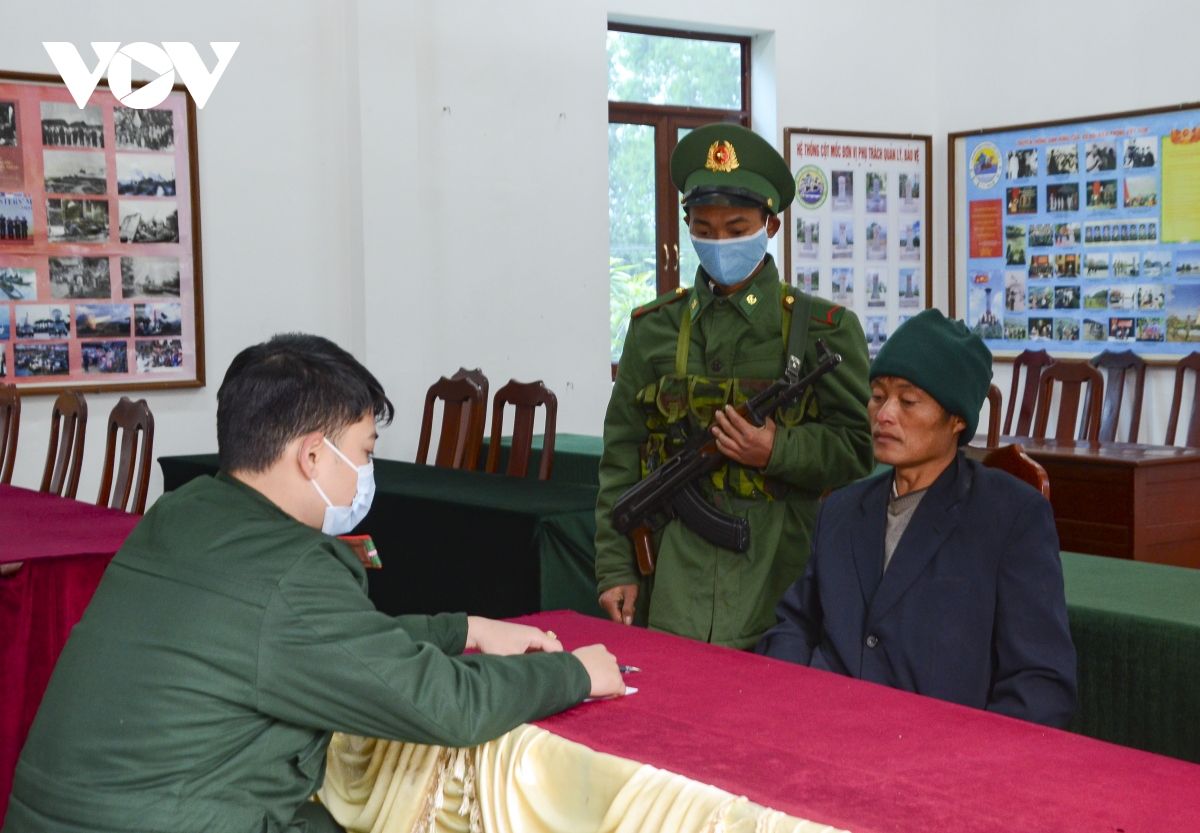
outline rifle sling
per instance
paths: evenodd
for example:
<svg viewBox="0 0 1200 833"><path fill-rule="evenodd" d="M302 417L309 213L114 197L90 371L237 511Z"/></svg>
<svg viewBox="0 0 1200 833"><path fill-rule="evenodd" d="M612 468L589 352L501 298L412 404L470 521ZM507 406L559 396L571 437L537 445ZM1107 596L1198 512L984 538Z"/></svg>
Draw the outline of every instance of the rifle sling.
<svg viewBox="0 0 1200 833"><path fill-rule="evenodd" d="M791 311L790 320L785 322L785 329L789 330L785 337L787 344L787 350L785 358L785 373L790 365L790 357L795 356L799 362L796 369L798 376L803 364L810 321L813 298L810 294L798 291L795 292L796 300Z"/></svg>

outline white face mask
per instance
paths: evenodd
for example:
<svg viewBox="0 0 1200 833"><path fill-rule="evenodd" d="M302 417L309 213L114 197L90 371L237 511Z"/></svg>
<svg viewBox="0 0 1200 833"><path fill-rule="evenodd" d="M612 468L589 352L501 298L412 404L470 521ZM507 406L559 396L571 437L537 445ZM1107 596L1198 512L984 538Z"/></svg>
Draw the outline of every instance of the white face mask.
<svg viewBox="0 0 1200 833"><path fill-rule="evenodd" d="M348 465L358 473L357 490L350 506L335 506L318 484L315 479L309 480L327 505L321 531L329 535L335 536L347 534L355 528L367 514L371 506L375 491L375 483L373 475L373 461L358 467L331 442L325 437L324 442Z"/></svg>

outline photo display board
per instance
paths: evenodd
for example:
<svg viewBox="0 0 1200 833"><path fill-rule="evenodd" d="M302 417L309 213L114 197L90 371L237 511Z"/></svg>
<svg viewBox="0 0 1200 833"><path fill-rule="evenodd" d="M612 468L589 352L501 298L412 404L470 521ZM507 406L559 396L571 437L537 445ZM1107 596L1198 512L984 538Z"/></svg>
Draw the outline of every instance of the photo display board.
<svg viewBox="0 0 1200 833"><path fill-rule="evenodd" d="M1012 356L1027 348L1091 357L1106 349L1128 350L1166 360L1200 347L1200 108L1192 106L951 135L951 306L998 356Z"/></svg>
<svg viewBox="0 0 1200 833"><path fill-rule="evenodd" d="M56 77L0 73L0 381L17 385L24 392L202 386L204 379L201 275L194 102L179 85L155 109L126 109L102 83L82 109Z"/></svg>
<svg viewBox="0 0 1200 833"><path fill-rule="evenodd" d="M872 358L898 324L930 305L932 281L928 256L931 209L927 194L931 173L932 137L853 133L789 128L784 131L787 160L797 184L797 197L786 214L785 258L789 282L809 293L830 300L855 312L863 324Z"/></svg>

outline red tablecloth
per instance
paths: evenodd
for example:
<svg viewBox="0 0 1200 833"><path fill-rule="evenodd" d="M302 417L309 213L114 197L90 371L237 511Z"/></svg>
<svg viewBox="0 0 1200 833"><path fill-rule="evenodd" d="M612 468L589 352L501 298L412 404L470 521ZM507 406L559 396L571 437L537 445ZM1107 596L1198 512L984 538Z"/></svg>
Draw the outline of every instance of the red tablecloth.
<svg viewBox="0 0 1200 833"><path fill-rule="evenodd" d="M107 565L141 517L80 502L0 484L0 562L26 561L18 573L8 578L0 577L0 825L6 813L15 765L55 663L70 632L85 610Z"/></svg>
<svg viewBox="0 0 1200 833"><path fill-rule="evenodd" d="M623 662L643 669L626 679L640 691L626 700L585 705L539 722L540 726L593 749L667 769L793 815L861 833L936 831L1139 833L1200 831L1200 766L787 663L566 612L536 614L520 620L555 632L568 649L601 641Z"/></svg>
<svg viewBox="0 0 1200 833"><path fill-rule="evenodd" d="M21 488L0 484L0 563L50 557L115 553L140 519L137 515Z"/></svg>

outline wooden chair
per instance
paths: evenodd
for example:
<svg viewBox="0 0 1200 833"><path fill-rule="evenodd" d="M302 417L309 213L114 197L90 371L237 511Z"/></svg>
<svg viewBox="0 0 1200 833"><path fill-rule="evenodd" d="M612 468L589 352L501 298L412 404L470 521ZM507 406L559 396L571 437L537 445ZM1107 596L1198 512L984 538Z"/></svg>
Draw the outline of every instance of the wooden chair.
<svg viewBox="0 0 1200 833"><path fill-rule="evenodd" d="M1188 369L1195 372L1195 383L1192 398L1191 413L1185 435L1185 446L1200 448L1200 352L1191 352L1177 363L1172 403L1169 415L1165 440L1166 445L1174 445L1181 407L1184 381Z"/></svg>
<svg viewBox="0 0 1200 833"><path fill-rule="evenodd" d="M1145 381L1145 361L1131 351L1114 352L1106 350L1091 360L1092 367L1106 370L1105 392L1099 434L1099 441L1118 441L1116 437L1127 376L1131 370L1136 376L1133 398L1133 405L1127 441L1135 444L1138 439ZM1084 405L1085 418L1090 410L1090 402L1085 396ZM1081 433L1084 426L1080 424Z"/></svg>
<svg viewBox="0 0 1200 833"><path fill-rule="evenodd" d="M123 396L111 412L109 417L105 458L97 504L127 511L134 514L144 514L151 471L154 428L154 419L145 399L134 402ZM141 453L136 479L133 474L138 455L137 437L141 433ZM117 460L117 438L119 429L122 433L119 456ZM132 506L127 506L132 494L133 500Z"/></svg>
<svg viewBox="0 0 1200 833"><path fill-rule="evenodd" d="M1032 436L1037 439L1046 439L1046 431L1054 393L1054 382L1062 382L1062 390L1054 439L1076 440L1076 429L1082 386L1087 385L1087 409L1084 414L1079 439L1083 441L1095 441L1099 435L1101 411L1101 397L1103 393L1104 381L1100 373L1086 361L1056 361L1042 371L1037 400L1037 407Z"/></svg>
<svg viewBox="0 0 1200 833"><path fill-rule="evenodd" d="M996 385L991 384L987 396L989 404L989 419L986 445L989 449L998 447L1001 427L1000 417L1002 405L1002 393Z"/></svg>
<svg viewBox="0 0 1200 833"><path fill-rule="evenodd" d="M544 405L546 409L545 425L542 450L538 476L539 480L548 480L552 472L556 426L557 398L541 381L530 383L520 383L515 380L511 381L496 392L493 402L492 425L486 471L492 474L498 472L503 428L503 413L505 404L511 403L516 407L512 444L506 473L511 476L523 477L527 475L531 456L536 406Z"/></svg>
<svg viewBox="0 0 1200 833"><path fill-rule="evenodd" d="M1025 350L1014 359L1009 404L1002 433L1007 436L1029 436L1038 396L1040 378L1044 368L1055 361L1045 350ZM1024 392L1022 397L1015 430L1013 430L1013 420L1022 368L1026 369Z"/></svg>
<svg viewBox="0 0 1200 833"><path fill-rule="evenodd" d="M1043 496L1050 499L1050 487L1048 475L1041 465L1026 454L1019 444L1011 444L989 452L982 460L983 465L1003 470L1028 483L1041 492Z"/></svg>
<svg viewBox="0 0 1200 833"><path fill-rule="evenodd" d="M470 409L472 422L468 429L469 435L481 437L480 443L482 447L482 438L485 433L485 424L487 409L486 405L489 394L489 381L484 373L478 368L471 370L461 367L450 379L465 379L475 384L481 392L483 407ZM481 462L477 459L466 469L471 470L477 470Z"/></svg>
<svg viewBox="0 0 1200 833"><path fill-rule="evenodd" d="M470 470L477 470L482 443L483 418L474 416L486 410L486 398L478 384L468 378L449 379L443 376L427 391L416 460L417 464L427 464L432 428L434 407L437 400L443 400L441 432L434 462L434 466Z"/></svg>
<svg viewBox="0 0 1200 833"><path fill-rule="evenodd" d="M21 408L21 397L15 385L0 384L0 483L10 484L14 465L18 439Z"/></svg>
<svg viewBox="0 0 1200 833"><path fill-rule="evenodd" d="M87 406L84 394L68 389L59 395L52 410L50 439L44 473L40 491L74 499L77 494L80 470L82 464L87 416Z"/></svg>

